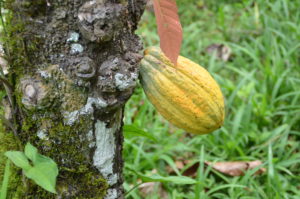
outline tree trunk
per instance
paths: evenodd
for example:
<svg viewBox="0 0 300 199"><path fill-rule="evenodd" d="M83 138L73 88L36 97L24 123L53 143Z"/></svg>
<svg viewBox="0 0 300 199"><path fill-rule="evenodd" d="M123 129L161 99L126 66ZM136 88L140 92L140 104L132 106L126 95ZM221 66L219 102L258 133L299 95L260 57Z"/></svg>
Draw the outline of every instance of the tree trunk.
<svg viewBox="0 0 300 199"><path fill-rule="evenodd" d="M30 180L20 180L10 184L10 198L34 198L38 199L51 198L105 198L110 199L123 198L122 179L123 162L122 157L122 121L124 104L132 94L138 75L138 63L142 57L140 53L142 46L140 40L134 33L145 5L146 0L82 0L5 0L4 5L9 12L5 16L5 26L1 36L9 72L6 76L8 83L4 84L9 97L4 101L6 122L15 136L7 132L1 134L2 150L23 150L24 145L29 142L38 148L40 153L52 158L59 166L59 175L57 181L57 196L45 191ZM15 178L23 174L18 171Z"/></svg>

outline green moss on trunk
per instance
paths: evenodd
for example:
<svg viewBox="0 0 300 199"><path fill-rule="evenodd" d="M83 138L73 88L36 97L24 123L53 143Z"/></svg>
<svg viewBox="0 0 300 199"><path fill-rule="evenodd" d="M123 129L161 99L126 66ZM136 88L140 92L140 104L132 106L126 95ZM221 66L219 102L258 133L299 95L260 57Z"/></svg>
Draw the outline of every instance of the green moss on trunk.
<svg viewBox="0 0 300 199"><path fill-rule="evenodd" d="M85 105L87 98L86 90L76 87L73 81L66 75L56 67L50 66L45 70L50 74L49 78L43 78L35 73L39 66L35 63L48 63L41 55L40 48L44 45L43 40L34 35L30 35L28 31L27 25L22 19L22 15L34 16L37 12L26 12L32 10L40 10L37 8L43 8L46 1L23 1L23 5L17 5L27 10L21 13L16 13L16 5L13 0L6 1L6 7L11 11L6 16L5 34L1 35L1 42L4 43L10 68L9 80L15 89L14 95L15 103L19 110L17 117L19 138L24 146L28 142L36 146L42 154L52 158L59 165L59 174L57 184L57 191L62 198L75 196L79 199L95 198L99 199L105 196L108 185L106 181L94 166L91 154L93 150L90 146L91 140L87 139L87 135L93 128L93 120L91 115L80 117L73 125L65 125L62 110L66 112L78 110ZM46 191L35 184L30 180L22 180L22 173L20 169L13 167L13 173L10 181L9 198L20 199L47 198L47 199L56 198L57 196ZM24 107L24 94L20 84L25 75L36 81L40 81L40 84L51 91L46 97L44 101L48 100L50 105L33 106L33 108ZM8 150L19 150L14 137L12 133L7 133L0 125L0 177L2 178L6 159L2 154ZM56 95L54 99L49 99Z"/></svg>

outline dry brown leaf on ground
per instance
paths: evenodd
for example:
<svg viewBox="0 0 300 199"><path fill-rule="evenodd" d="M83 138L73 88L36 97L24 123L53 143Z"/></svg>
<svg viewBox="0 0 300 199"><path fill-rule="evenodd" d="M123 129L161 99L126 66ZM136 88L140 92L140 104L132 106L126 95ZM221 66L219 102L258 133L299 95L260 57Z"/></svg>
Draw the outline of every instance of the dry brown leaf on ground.
<svg viewBox="0 0 300 199"><path fill-rule="evenodd" d="M176 160L175 163L177 169L181 172L183 176L186 176L194 178L197 176L197 171L199 166L199 162L194 162L193 164L191 160ZM167 165L166 169L169 175L175 175L176 173L172 167L168 166ZM188 168L185 168L186 167Z"/></svg>
<svg viewBox="0 0 300 199"><path fill-rule="evenodd" d="M180 170L184 168L184 162L182 161L177 161L179 160L175 161L176 168Z"/></svg>
<svg viewBox="0 0 300 199"><path fill-rule="evenodd" d="M194 163L187 168L182 174L184 176L193 177L194 179L197 175L197 172L200 164L198 163L200 162L196 162Z"/></svg>
<svg viewBox="0 0 300 199"><path fill-rule="evenodd" d="M245 173L245 171L254 169L258 167L262 164L262 162L258 160L254 160L256 161L243 161L223 162L212 162L206 161L205 164L207 166L211 166L213 169L230 176L243 176ZM197 172L200 164L197 162L192 163L192 161L188 160L176 160L175 163L178 170L184 170L185 171L181 171L183 176L186 176L194 178L197 176ZM264 168L259 168L255 173L256 175L265 173L266 169ZM176 174L176 172L169 166L167 166L167 172L171 175Z"/></svg>
<svg viewBox="0 0 300 199"><path fill-rule="evenodd" d="M181 160L176 160L175 163L177 169L179 170L183 169L184 165L185 166L183 161ZM172 167L170 166L166 166L166 170L168 173L168 174L172 175L176 174L176 173Z"/></svg>
<svg viewBox="0 0 300 199"><path fill-rule="evenodd" d="M148 183L144 183L139 186L139 190L142 197L146 198L146 196L157 194L156 195L160 197L159 198L163 199L167 199L168 198L168 194L167 193L163 188L161 183L157 182L146 182Z"/></svg>
<svg viewBox="0 0 300 199"><path fill-rule="evenodd" d="M222 173L232 176L243 176L245 173L245 171L254 169L262 165L262 162L258 160L254 160L256 161L242 161L224 162L205 162L205 164L210 166L214 169ZM264 168L259 168L255 174L261 174L265 172L267 170Z"/></svg>
<svg viewBox="0 0 300 199"><path fill-rule="evenodd" d="M217 58L224 61L224 62L228 61L231 57L232 56L232 52L229 46L227 46L223 44L212 44L208 46L205 50L207 54L216 56L216 58Z"/></svg>

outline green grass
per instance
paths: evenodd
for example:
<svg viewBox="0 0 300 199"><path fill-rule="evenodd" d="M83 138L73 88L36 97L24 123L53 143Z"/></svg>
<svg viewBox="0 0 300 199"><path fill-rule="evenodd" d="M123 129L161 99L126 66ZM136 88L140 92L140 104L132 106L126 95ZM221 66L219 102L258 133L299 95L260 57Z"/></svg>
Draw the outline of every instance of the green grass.
<svg viewBox="0 0 300 199"><path fill-rule="evenodd" d="M230 177L207 168L201 164L196 180L199 184L179 184L174 181L166 181L162 183L169 199L209 199L296 199L300 198L300 101L300 1L292 0L226 0L214 0L198 1L187 0L178 2L181 21L184 31L184 37L181 54L207 68L218 82L226 99L226 120L224 126L219 130L209 135L197 136L189 136L182 130L178 129L171 125L158 114L145 96L141 88L137 88L134 95L127 104L125 115L125 124L132 124L152 134L157 140L136 136L126 137L124 148L125 170L125 187L126 191L139 184L142 175L150 176L153 171L161 176L168 177L167 166L174 167L174 162L179 159L188 159L194 162L212 161L261 160L267 170L265 174L254 176L252 171L247 172L245 176L237 177ZM152 13L147 12L143 17L138 32L142 38L145 46L158 45L159 40L156 31L155 19ZM204 53L206 47L214 43L220 43L228 45L234 54L229 62L224 62ZM127 198L139 199L144 198L137 187L127 194ZM159 199L157 186L155 191L145 198L149 199ZM181 176L181 172L177 170L177 176Z"/></svg>

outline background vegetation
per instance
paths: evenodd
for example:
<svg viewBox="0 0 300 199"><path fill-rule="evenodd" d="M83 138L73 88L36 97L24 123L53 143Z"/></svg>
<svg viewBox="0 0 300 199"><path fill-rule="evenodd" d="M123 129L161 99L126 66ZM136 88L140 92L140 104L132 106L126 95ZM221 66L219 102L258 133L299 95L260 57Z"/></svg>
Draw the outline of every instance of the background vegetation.
<svg viewBox="0 0 300 199"><path fill-rule="evenodd" d="M155 139L126 135L124 152L125 164L125 187L128 192L127 198L137 199L141 198L154 199L162 197L176 199L184 198L257 199L300 199L300 155L299 151L300 129L300 1L283 0L185 0L178 2L181 21L184 31L184 39L181 54L200 64L209 70L221 87L226 100L226 123L220 130L208 135L198 136L191 136L171 125L160 116L146 98L141 88L137 88L134 95L127 104L125 115L125 124L136 126L151 134ZM204 166L203 161L242 161L261 160L267 171L261 175L253 175L254 171L248 171L245 176L237 177L230 177ZM138 33L143 39L145 47L158 44L154 14L148 11L143 16ZM157 183L152 187L153 191L146 193L137 187L141 182L142 175L150 176L154 173L165 177L170 176L169 167L175 170L174 174L177 178L161 184ZM224 44L232 50L230 61L224 61L206 53L205 48L212 44ZM199 183L195 185L179 183L183 171L195 162L200 162L196 179ZM190 159L190 163L180 170L176 170L176 162Z"/></svg>

